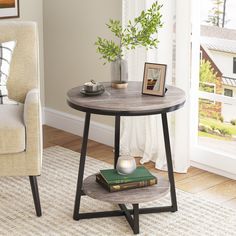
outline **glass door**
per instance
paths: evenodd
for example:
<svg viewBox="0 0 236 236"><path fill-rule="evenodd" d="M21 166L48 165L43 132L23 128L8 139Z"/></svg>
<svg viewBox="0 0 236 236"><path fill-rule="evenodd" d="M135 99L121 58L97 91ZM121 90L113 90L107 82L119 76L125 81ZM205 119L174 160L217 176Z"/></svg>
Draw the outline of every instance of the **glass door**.
<svg viewBox="0 0 236 236"><path fill-rule="evenodd" d="M192 27L192 69L191 92L191 150L190 154L193 165L236 179L236 22L233 11L229 9L234 9L235 1L227 0L228 1L204 0L200 1L192 1L193 12Z"/></svg>

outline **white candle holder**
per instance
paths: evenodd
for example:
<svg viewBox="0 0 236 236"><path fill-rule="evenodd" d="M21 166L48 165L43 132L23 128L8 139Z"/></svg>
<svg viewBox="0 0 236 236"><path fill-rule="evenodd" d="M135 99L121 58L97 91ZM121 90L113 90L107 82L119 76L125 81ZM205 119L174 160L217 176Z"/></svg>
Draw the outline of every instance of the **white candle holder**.
<svg viewBox="0 0 236 236"><path fill-rule="evenodd" d="M118 161L116 167L117 172L121 175L127 175L132 173L136 168L136 162L134 157L128 156L120 156L118 159Z"/></svg>

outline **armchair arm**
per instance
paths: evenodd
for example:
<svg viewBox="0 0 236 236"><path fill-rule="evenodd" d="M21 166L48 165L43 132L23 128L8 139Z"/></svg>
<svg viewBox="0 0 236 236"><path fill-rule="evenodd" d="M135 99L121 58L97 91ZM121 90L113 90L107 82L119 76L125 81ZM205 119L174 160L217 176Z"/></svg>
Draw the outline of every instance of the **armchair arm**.
<svg viewBox="0 0 236 236"><path fill-rule="evenodd" d="M26 155L34 159L34 163L36 161L38 166L41 166L42 154L42 131L41 112L41 108L39 90L37 89L32 89L27 93L24 106L24 118L23 116L25 126L26 128Z"/></svg>

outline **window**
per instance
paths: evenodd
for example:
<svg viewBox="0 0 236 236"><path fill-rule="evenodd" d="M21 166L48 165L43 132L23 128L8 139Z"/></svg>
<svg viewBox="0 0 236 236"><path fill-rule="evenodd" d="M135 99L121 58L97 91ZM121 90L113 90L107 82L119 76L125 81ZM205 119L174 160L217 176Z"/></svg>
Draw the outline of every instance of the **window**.
<svg viewBox="0 0 236 236"><path fill-rule="evenodd" d="M224 91L224 95L229 97L233 97L233 90L229 89L226 89L225 87Z"/></svg>
<svg viewBox="0 0 236 236"><path fill-rule="evenodd" d="M236 75L236 57L234 57L233 60L233 73L235 73Z"/></svg>

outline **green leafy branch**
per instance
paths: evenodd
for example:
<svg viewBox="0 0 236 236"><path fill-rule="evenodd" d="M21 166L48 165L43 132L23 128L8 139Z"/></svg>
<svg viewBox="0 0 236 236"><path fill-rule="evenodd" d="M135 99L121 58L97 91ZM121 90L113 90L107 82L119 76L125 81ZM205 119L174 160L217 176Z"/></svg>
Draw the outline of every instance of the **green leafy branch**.
<svg viewBox="0 0 236 236"><path fill-rule="evenodd" d="M160 5L156 1L151 7L151 8L146 11L141 12L140 16L136 17L133 22L129 21L127 26L122 30L122 23L118 20L112 20L111 18L107 26L114 35L119 38L119 45L114 42L115 41L104 39L99 36L95 44L97 47L97 52L103 56L101 58L108 62L114 61L118 58L123 56L124 49L128 50L132 50L137 47L142 46L148 49L157 48L159 42L157 38L157 34L159 29L163 27L163 23L161 21L162 16L160 12L162 5Z"/></svg>

